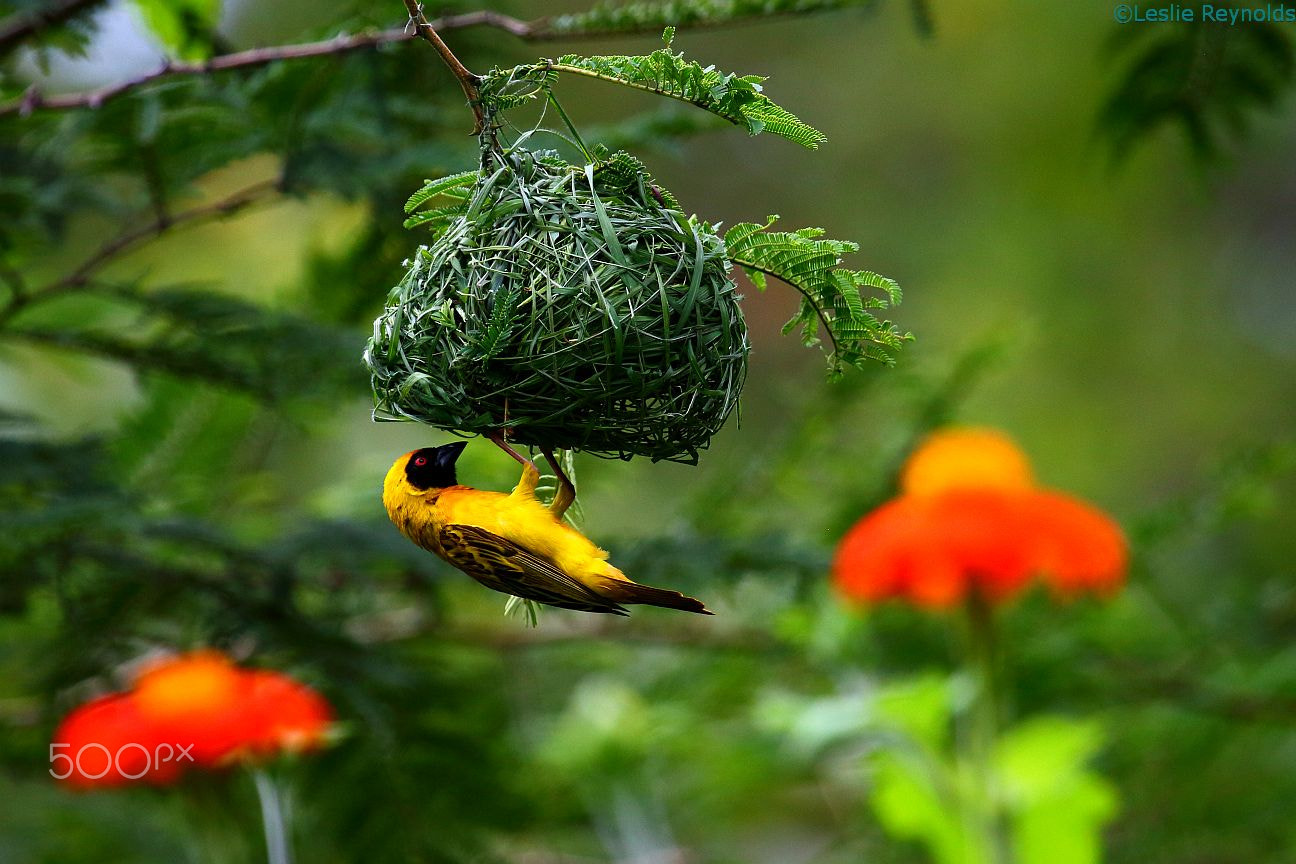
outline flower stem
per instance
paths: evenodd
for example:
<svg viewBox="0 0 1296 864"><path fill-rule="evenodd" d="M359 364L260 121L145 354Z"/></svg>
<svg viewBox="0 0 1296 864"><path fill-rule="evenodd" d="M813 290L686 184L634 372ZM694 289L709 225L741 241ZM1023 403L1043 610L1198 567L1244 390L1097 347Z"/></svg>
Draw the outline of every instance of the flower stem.
<svg viewBox="0 0 1296 864"><path fill-rule="evenodd" d="M262 769L258 768L251 771L260 804L267 851L268 864L292 864L292 857L289 844L282 798L276 782Z"/></svg>
<svg viewBox="0 0 1296 864"><path fill-rule="evenodd" d="M975 842L980 852L975 859L991 864L1007 864L1011 861L1006 844L1001 798L994 761L995 749L999 736L999 678L997 664L997 646L993 606L980 592L972 592L966 604L969 664L975 688L968 713L968 734L961 739L966 750L965 757L973 772L975 798L970 803L970 821L974 827Z"/></svg>

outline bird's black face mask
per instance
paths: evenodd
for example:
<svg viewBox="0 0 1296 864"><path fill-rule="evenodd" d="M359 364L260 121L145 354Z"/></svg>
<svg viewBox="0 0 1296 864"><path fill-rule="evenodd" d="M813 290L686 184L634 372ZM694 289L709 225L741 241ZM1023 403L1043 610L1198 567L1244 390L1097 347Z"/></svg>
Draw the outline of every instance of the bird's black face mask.
<svg viewBox="0 0 1296 864"><path fill-rule="evenodd" d="M421 449L411 454L405 469L406 477L411 486L420 491L457 485L455 465L457 459L468 443L460 441L438 447Z"/></svg>

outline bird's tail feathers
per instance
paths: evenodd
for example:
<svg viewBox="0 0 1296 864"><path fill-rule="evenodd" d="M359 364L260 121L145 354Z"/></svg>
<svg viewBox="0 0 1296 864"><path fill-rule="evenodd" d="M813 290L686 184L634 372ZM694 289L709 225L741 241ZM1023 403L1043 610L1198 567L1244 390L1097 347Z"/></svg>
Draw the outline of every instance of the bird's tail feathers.
<svg viewBox="0 0 1296 864"><path fill-rule="evenodd" d="M714 614L700 601L676 591L649 586L627 581L607 586L605 592L618 602L624 603L649 605L674 609L708 615Z"/></svg>

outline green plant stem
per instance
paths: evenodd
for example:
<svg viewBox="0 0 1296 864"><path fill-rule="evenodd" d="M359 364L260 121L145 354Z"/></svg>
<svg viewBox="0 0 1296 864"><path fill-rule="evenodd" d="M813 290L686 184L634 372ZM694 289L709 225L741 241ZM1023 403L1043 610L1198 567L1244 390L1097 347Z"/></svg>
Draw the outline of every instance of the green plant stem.
<svg viewBox="0 0 1296 864"><path fill-rule="evenodd" d="M289 843L283 804L278 786L263 769L257 768L251 771L260 804L267 852L268 864L292 864L292 857Z"/></svg>
<svg viewBox="0 0 1296 864"><path fill-rule="evenodd" d="M557 98L551 90L546 90L547 99L558 112L562 120L572 135L575 143L581 151L586 162L592 162L593 158L589 149L583 140L575 126Z"/></svg>
<svg viewBox="0 0 1296 864"><path fill-rule="evenodd" d="M839 346L832 322L818 299L804 287L798 284L787 280L778 272L760 266L752 260L743 258L739 255L730 255L733 263L746 269L758 272L767 277L777 279L791 287L803 296L810 304L817 316L832 347L832 353L834 357L838 352Z"/></svg>
<svg viewBox="0 0 1296 864"><path fill-rule="evenodd" d="M979 853L970 859L988 864L1008 864L1011 860L1007 849L1002 808L994 756L1000 730L999 685L994 610L987 598L974 590L966 603L968 658L974 689L968 712L968 733L959 739L965 751L964 756L973 773L974 797L967 805L969 826Z"/></svg>

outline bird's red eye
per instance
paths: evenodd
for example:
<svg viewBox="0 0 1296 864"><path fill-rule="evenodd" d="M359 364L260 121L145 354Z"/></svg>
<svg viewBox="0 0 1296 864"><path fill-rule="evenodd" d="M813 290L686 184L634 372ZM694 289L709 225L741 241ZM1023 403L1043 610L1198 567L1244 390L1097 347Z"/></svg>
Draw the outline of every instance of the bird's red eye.
<svg viewBox="0 0 1296 864"><path fill-rule="evenodd" d="M420 467L427 465L427 458L423 456L419 456L414 459L414 465Z"/></svg>

